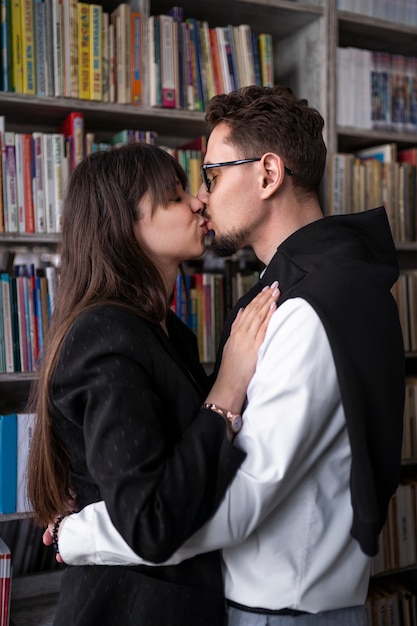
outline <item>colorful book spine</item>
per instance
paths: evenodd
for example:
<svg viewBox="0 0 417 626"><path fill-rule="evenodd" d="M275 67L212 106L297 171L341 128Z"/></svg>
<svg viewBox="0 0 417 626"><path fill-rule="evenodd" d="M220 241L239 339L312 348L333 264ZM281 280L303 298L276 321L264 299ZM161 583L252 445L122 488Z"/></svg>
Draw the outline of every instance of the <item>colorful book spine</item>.
<svg viewBox="0 0 417 626"><path fill-rule="evenodd" d="M60 127L59 132L63 134L66 139L69 139L70 147L70 171L73 171L78 164L85 156L85 142L84 119L84 114L80 112L70 112Z"/></svg>
<svg viewBox="0 0 417 626"><path fill-rule="evenodd" d="M2 273L0 277L1 279L2 301L2 317L4 341L5 361L5 369L6 373L12 373L15 371L15 367L13 345L12 320L12 315L10 293L10 284L9 275L6 273Z"/></svg>
<svg viewBox="0 0 417 626"><path fill-rule="evenodd" d="M54 184L53 161L53 146L51 133L43 133L43 144L42 148L43 168L44 181L45 203L46 233L55 233L55 220L54 197Z"/></svg>
<svg viewBox="0 0 417 626"><path fill-rule="evenodd" d="M35 200L34 204L35 214L35 232L40 233L46 233L46 216L45 193L45 184L43 158L43 132L32 132L34 152L34 170L35 174L34 179L34 196Z"/></svg>
<svg viewBox="0 0 417 626"><path fill-rule="evenodd" d="M32 0L21 0L22 34L22 90L24 94L36 95L36 80L35 57L35 47L34 14L34 5Z"/></svg>
<svg viewBox="0 0 417 626"><path fill-rule="evenodd" d="M79 90L79 79L78 56L78 0L68 0L69 6L69 68L65 68L67 73L69 70L70 80L70 96L73 98L78 98Z"/></svg>
<svg viewBox="0 0 417 626"><path fill-rule="evenodd" d="M131 61L130 57L131 51L131 6L125 2L121 2L111 14L111 20L115 27L115 58L116 80L116 102L123 104L131 104Z"/></svg>
<svg viewBox="0 0 417 626"><path fill-rule="evenodd" d="M3 514L16 512L17 470L17 422L16 413L6 415L0 415L0 512Z"/></svg>
<svg viewBox="0 0 417 626"><path fill-rule="evenodd" d="M103 9L101 5L91 4L90 7L90 89L90 99L93 100L101 101L102 97L102 17Z"/></svg>
<svg viewBox="0 0 417 626"><path fill-rule="evenodd" d="M44 20L44 4L42 0L34 0L33 10L34 14L34 41L35 59L36 81L36 92L38 96L46 96L46 56L45 45L46 41L45 37Z"/></svg>
<svg viewBox="0 0 417 626"><path fill-rule="evenodd" d="M52 4L53 0L43 0L44 6L44 24L45 46L45 88L47 96L54 96L55 92L54 77L55 73L54 69L55 61L53 31L53 17Z"/></svg>
<svg viewBox="0 0 417 626"><path fill-rule="evenodd" d="M5 218L7 215L6 232L14 233L18 232L18 208L17 191L16 168L15 137L15 133L11 131L5 131L5 138L6 162L6 176L5 180L6 188L6 205Z"/></svg>
<svg viewBox="0 0 417 626"><path fill-rule="evenodd" d="M11 0L11 50L12 62L11 66L12 72L12 90L18 93L22 93L23 89L23 70L22 47L21 7L21 0Z"/></svg>
<svg viewBox="0 0 417 626"><path fill-rule="evenodd" d="M63 207L64 185L64 165L63 161L64 155L64 137L62 133L54 133L52 136L52 157L53 177L54 183L53 187L54 191L54 232L61 232L62 228L62 215Z"/></svg>
<svg viewBox="0 0 417 626"><path fill-rule="evenodd" d="M15 144L16 166L16 178L17 190L16 190L18 209L18 230L21 234L26 232L26 209L24 187L24 178L23 145L23 133L15 133Z"/></svg>
<svg viewBox="0 0 417 626"><path fill-rule="evenodd" d="M110 53L109 30L109 13L104 11L102 15L102 102L110 102Z"/></svg>
<svg viewBox="0 0 417 626"><path fill-rule="evenodd" d="M131 91L131 102L135 105L142 105L142 50L143 46L142 27L142 15L138 12L132 12L131 15Z"/></svg>
<svg viewBox="0 0 417 626"><path fill-rule="evenodd" d="M59 97L64 95L64 71L63 48L63 14L61 0L52 0L52 6L53 42L53 59L54 81L54 96Z"/></svg>
<svg viewBox="0 0 417 626"><path fill-rule="evenodd" d="M90 99L90 14L89 5L84 2L78 2L78 45L79 89L79 99Z"/></svg>
<svg viewBox="0 0 417 626"><path fill-rule="evenodd" d="M174 52L173 47L173 17L169 15L160 15L160 35L161 57L161 101L163 108L175 108L176 89L175 82Z"/></svg>
<svg viewBox="0 0 417 626"><path fill-rule="evenodd" d="M22 137L23 169L24 192L25 200L25 232L30 233L35 233L35 218L34 195L34 182L35 178L34 167L34 162L33 139L31 133L24 133Z"/></svg>
<svg viewBox="0 0 417 626"><path fill-rule="evenodd" d="M2 91L11 91L12 87L11 74L11 30L10 25L11 17L10 13L11 7L11 0L0 0L0 29L1 51L1 62L0 83Z"/></svg>
<svg viewBox="0 0 417 626"><path fill-rule="evenodd" d="M272 35L263 33L258 36L259 46L260 64L261 70L262 86L267 87L272 87L274 83L273 51L272 42Z"/></svg>

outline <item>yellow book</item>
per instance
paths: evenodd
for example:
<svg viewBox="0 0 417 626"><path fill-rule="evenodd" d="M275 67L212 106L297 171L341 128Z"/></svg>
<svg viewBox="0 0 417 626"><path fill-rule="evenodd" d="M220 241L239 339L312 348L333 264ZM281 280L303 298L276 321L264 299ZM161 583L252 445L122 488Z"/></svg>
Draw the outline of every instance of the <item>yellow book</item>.
<svg viewBox="0 0 417 626"><path fill-rule="evenodd" d="M101 101L102 99L102 19L103 9L102 5L92 4L90 6L90 99Z"/></svg>
<svg viewBox="0 0 417 626"><path fill-rule="evenodd" d="M34 34L34 9L32 0L21 0L21 18L22 40L22 90L24 94L36 95L36 80Z"/></svg>
<svg viewBox="0 0 417 626"><path fill-rule="evenodd" d="M12 59L12 79L13 91L19 93L23 93L23 70L22 47L21 6L21 0L12 0L11 5L11 25L12 39L11 43Z"/></svg>
<svg viewBox="0 0 417 626"><path fill-rule="evenodd" d="M79 74L79 99L90 99L90 13L89 4L82 2L78 2L78 42Z"/></svg>
<svg viewBox="0 0 417 626"><path fill-rule="evenodd" d="M263 33L259 35L258 39L259 45L259 49L261 73L262 86L267 87L272 87L274 84L273 50L272 43L272 35Z"/></svg>
<svg viewBox="0 0 417 626"><path fill-rule="evenodd" d="M70 75L70 95L74 98L78 98L79 90L79 80L78 57L78 0L69 0L70 7L69 8L69 45L70 65L69 69Z"/></svg>

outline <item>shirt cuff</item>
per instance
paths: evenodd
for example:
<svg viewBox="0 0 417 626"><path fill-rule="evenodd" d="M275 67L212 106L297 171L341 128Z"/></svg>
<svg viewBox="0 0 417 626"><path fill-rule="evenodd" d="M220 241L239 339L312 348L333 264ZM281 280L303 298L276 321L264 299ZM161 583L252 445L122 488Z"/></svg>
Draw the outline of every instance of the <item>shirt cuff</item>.
<svg viewBox="0 0 417 626"><path fill-rule="evenodd" d="M66 517L61 526L58 541L60 554L64 562L70 565L128 565L149 564L135 554L109 521L108 513L104 501L87 506L79 512ZM115 543L115 536L118 537Z"/></svg>

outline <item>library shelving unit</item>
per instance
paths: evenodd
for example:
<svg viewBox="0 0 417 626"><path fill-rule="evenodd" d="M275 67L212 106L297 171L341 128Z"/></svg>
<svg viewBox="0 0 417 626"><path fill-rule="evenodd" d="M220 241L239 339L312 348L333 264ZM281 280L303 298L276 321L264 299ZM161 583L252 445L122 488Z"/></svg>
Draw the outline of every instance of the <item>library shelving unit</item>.
<svg viewBox="0 0 417 626"><path fill-rule="evenodd" d="M209 26L249 24L255 34L268 33L272 34L274 57L274 81L292 87L298 96L305 98L321 112L326 122L324 132L329 152L348 151L390 141L404 147L417 144L417 137L406 133L337 126L337 47L353 46L408 55L417 54L416 47L417 28L344 11L338 11L335 0L215 0L208 3L185 0L177 3L184 8L184 17L208 21ZM71 98L30 96L0 91L0 113L6 117L6 129L18 132L31 132L35 131L56 132L63 119L73 110L84 113L86 132L94 132L99 141L106 141L111 134L125 128L149 129L158 132L158 143L174 147L207 132L203 113L185 110L149 107L147 96L147 75L144 71L144 101L141 106L96 102ZM16 626L27 626L34 623L43 626L51 624L60 572L48 572L12 582L11 621ZM0 405L2 413L24 410L28 391L33 374L0 374ZM40 246L54 248L57 238L53 236L0 234L0 251ZM398 251L403 267L417 267L417 244L402 244ZM156 15L165 13L176 4L165 0L150 0L149 14ZM106 11L111 11L120 3L116 0L106 0L103 4ZM0 516L0 535L2 522L9 520L14 516ZM326 199L324 193L323 203L326 211Z"/></svg>

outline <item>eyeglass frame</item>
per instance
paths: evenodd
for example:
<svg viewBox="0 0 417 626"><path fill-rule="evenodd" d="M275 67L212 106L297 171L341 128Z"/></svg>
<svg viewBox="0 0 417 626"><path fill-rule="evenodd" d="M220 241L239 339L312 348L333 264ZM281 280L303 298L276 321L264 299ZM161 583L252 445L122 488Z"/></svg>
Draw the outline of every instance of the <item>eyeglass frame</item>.
<svg viewBox="0 0 417 626"><path fill-rule="evenodd" d="M212 180L207 177L206 170L220 167L238 165L247 163L260 161L263 157L258 157L256 158L240 159L232 161L216 163L202 164L200 168L201 176L205 187L207 192L210 193L210 189L213 178ZM291 175L295 174L294 170L289 169L284 164L284 170L287 175Z"/></svg>

